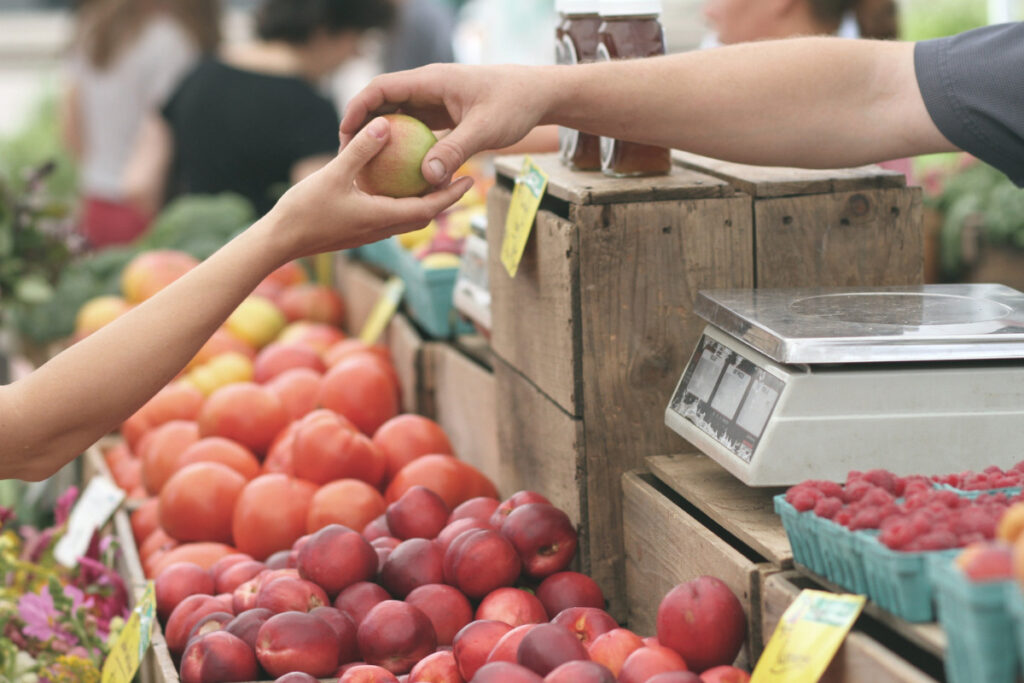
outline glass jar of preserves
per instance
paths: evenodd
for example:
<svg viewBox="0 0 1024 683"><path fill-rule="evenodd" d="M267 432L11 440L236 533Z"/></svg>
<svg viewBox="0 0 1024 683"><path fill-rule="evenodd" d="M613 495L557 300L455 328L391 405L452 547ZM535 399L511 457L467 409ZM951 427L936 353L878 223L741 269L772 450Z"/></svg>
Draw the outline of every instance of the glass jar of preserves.
<svg viewBox="0 0 1024 683"><path fill-rule="evenodd" d="M597 58L598 30L602 22L598 8L598 0L557 0L556 7L560 16L560 21L556 29L556 63L568 65L592 62ZM562 162L574 170L593 171L601 170L600 145L600 136L580 132L569 128L559 127L560 154Z"/></svg>

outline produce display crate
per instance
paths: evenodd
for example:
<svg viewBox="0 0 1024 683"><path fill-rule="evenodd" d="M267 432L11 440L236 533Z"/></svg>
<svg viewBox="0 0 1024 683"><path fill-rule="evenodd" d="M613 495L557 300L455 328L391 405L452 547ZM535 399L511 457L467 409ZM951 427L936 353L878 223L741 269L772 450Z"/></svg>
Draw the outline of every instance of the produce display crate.
<svg viewBox="0 0 1024 683"><path fill-rule="evenodd" d="M1014 581L994 582L974 582L964 575L950 557L943 562L936 562L934 568L939 619L948 637L946 668L949 683L973 683L980 680L989 683L1014 683L1017 679L1019 661L1014 618L1011 607L1010 591L1020 594L1020 588Z"/></svg>
<svg viewBox="0 0 1024 683"><path fill-rule="evenodd" d="M515 279L509 277L499 258L514 180L522 165L522 157L503 157L496 160L497 183L488 196L488 271L492 302L492 334L499 409L504 425L499 440L502 457L525 485L548 495L573 496L586 540L582 565L609 594L613 614L625 614L625 556L620 522L622 511L621 474L643 466L644 457L692 449L663 424L664 408L705 324L692 310L698 290L726 288L919 284L923 274L920 189L906 188L904 178L876 168L835 171L802 171L735 166L677 167L666 177L612 180L599 173L573 172L562 166L554 154L532 157L549 176L547 190ZM549 430L550 438L537 438L536 423Z"/></svg>
<svg viewBox="0 0 1024 683"><path fill-rule="evenodd" d="M879 631L875 627L868 632L870 617L862 616L841 647L820 681L826 683L934 683L938 679L919 667L916 662L922 657L913 646L902 643L901 639ZM765 643L770 639L781 617L806 585L806 578L795 571L784 571L771 574L766 577L761 589L762 604L760 609L762 638ZM941 670L939 661L934 659L931 668Z"/></svg>

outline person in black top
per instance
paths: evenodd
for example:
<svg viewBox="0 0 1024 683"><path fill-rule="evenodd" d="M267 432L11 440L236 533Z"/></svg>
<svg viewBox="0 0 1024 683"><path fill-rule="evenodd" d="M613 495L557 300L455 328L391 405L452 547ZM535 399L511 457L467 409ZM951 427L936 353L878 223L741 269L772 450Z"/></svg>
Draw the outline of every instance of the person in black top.
<svg viewBox="0 0 1024 683"><path fill-rule="evenodd" d="M361 35L367 30L388 25L393 11L389 0L266 0L257 13L255 43L225 49L220 55L203 60L183 80L159 114L150 118L141 136L125 183L133 189L133 196L155 207L177 195L235 192L250 200L259 214L267 211L286 188L325 164L337 149L339 116L332 102L317 91L316 85L356 53Z"/></svg>

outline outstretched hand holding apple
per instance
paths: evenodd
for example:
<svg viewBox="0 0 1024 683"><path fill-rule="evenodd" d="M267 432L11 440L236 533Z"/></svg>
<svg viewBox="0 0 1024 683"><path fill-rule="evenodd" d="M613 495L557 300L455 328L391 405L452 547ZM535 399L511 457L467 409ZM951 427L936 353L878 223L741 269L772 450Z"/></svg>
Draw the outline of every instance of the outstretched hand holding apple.
<svg viewBox="0 0 1024 683"><path fill-rule="evenodd" d="M353 136L342 136L344 146L332 161L287 191L271 211L199 265L138 306L64 351L27 377L0 389L0 478L42 479L49 476L115 427L165 386L264 277L285 263L306 255L356 246L421 227L460 198L473 183L466 177L424 196L398 199L370 194L356 187L356 175L390 142L391 128L385 119L375 119Z"/></svg>

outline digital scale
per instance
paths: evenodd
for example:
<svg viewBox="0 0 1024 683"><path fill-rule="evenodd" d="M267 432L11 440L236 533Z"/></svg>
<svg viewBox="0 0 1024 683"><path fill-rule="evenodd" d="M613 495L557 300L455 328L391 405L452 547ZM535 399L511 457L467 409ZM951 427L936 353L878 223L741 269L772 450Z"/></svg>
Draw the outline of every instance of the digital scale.
<svg viewBox="0 0 1024 683"><path fill-rule="evenodd" d="M453 292L453 304L458 311L475 324L483 334L489 335L491 328L491 297L489 287L488 260L488 244L486 238L487 219L485 213L472 217L470 233L465 240L460 268Z"/></svg>
<svg viewBox="0 0 1024 683"><path fill-rule="evenodd" d="M749 486L786 486L811 478L843 481L850 470L888 469L898 474L941 474L996 465L1006 468L1024 459L1024 293L995 283L861 289L700 291L694 311L708 323L665 410L666 424Z"/></svg>

